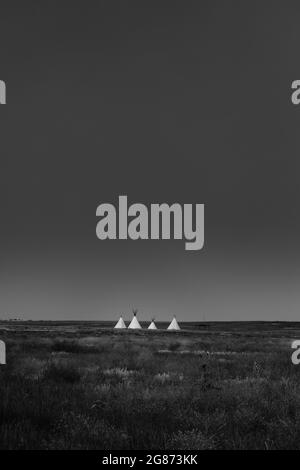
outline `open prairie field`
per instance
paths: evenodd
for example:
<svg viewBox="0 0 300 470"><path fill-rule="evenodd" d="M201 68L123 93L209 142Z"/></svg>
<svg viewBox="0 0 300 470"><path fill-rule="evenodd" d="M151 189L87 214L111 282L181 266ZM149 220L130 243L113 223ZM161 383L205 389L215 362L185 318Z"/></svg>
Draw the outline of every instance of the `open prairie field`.
<svg viewBox="0 0 300 470"><path fill-rule="evenodd" d="M0 449L145 449L168 450L193 449L300 449L300 368L291 363L291 341L300 338L300 323L181 323L183 330L179 332L165 332L165 324L158 324L159 331L115 331L110 323L92 322L0 322L0 338L7 343L7 365L0 366Z"/></svg>

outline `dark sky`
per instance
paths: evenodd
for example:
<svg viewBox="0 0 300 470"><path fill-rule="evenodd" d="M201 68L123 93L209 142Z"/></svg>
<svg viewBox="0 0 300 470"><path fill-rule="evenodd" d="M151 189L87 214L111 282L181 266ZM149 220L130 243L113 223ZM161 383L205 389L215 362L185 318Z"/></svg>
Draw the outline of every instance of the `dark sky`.
<svg viewBox="0 0 300 470"><path fill-rule="evenodd" d="M299 2L253 1L184 1L10 2L2 1L0 15L0 78L7 83L7 106L0 106L0 317L19 316L30 319L116 319L122 311L129 319L132 306L138 308L140 320L167 320L175 313L178 320L298 320L300 304L299 233L300 107L291 105L291 81L300 78L299 45ZM101 241L96 238L96 208L102 202L116 203L120 194L127 194L130 203L205 203L205 249L198 252L186 252L182 241Z"/></svg>

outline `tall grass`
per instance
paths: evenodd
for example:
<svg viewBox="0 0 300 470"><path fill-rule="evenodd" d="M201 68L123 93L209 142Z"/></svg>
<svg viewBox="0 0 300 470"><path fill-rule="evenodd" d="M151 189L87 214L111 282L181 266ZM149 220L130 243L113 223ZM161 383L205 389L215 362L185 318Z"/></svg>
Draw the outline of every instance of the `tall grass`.
<svg viewBox="0 0 300 470"><path fill-rule="evenodd" d="M8 338L8 365L0 368L0 449L7 449L247 449L300 449L300 378L297 368L290 363L290 351L282 346L277 337L255 340L255 330L250 336L236 335L211 335L176 336L176 341L170 340L170 335L145 336L130 334L88 338L82 337L66 338L47 335L42 338L27 334L26 338ZM196 353L198 351L218 352L218 354Z"/></svg>

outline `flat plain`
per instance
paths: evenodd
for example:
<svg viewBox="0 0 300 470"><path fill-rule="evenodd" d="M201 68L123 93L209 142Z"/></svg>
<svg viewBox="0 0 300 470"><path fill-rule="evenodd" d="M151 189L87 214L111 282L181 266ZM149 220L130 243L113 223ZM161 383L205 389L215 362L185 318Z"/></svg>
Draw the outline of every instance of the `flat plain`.
<svg viewBox="0 0 300 470"><path fill-rule="evenodd" d="M167 324L157 323L159 331L116 331L110 322L2 322L0 324L0 339L5 341L7 349L7 365L0 365L0 449L82 449L131 450L280 449L300 449L300 367L291 363L291 342L300 338L300 323L280 322L221 322L181 323L181 332L166 332Z"/></svg>

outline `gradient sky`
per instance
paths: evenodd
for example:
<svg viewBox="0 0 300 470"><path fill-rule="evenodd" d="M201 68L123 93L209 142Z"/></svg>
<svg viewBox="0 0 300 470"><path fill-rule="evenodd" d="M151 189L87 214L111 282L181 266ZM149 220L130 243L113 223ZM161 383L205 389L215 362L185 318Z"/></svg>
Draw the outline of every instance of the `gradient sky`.
<svg viewBox="0 0 300 470"><path fill-rule="evenodd" d="M138 307L140 320L166 320L176 313L178 320L298 320L300 309L299 269L300 155L300 107L291 105L291 81L300 78L299 51L299 2L223 1L182 2L151 1L71 2L68 7L62 2L1 2L0 21L0 78L7 83L7 105L0 107L0 317L23 317L27 319L117 319L121 312L130 319L132 307ZM116 203L120 194L127 194L130 203L205 203L205 249L198 252L186 252L182 241L99 241L96 236L96 207L103 202Z"/></svg>

